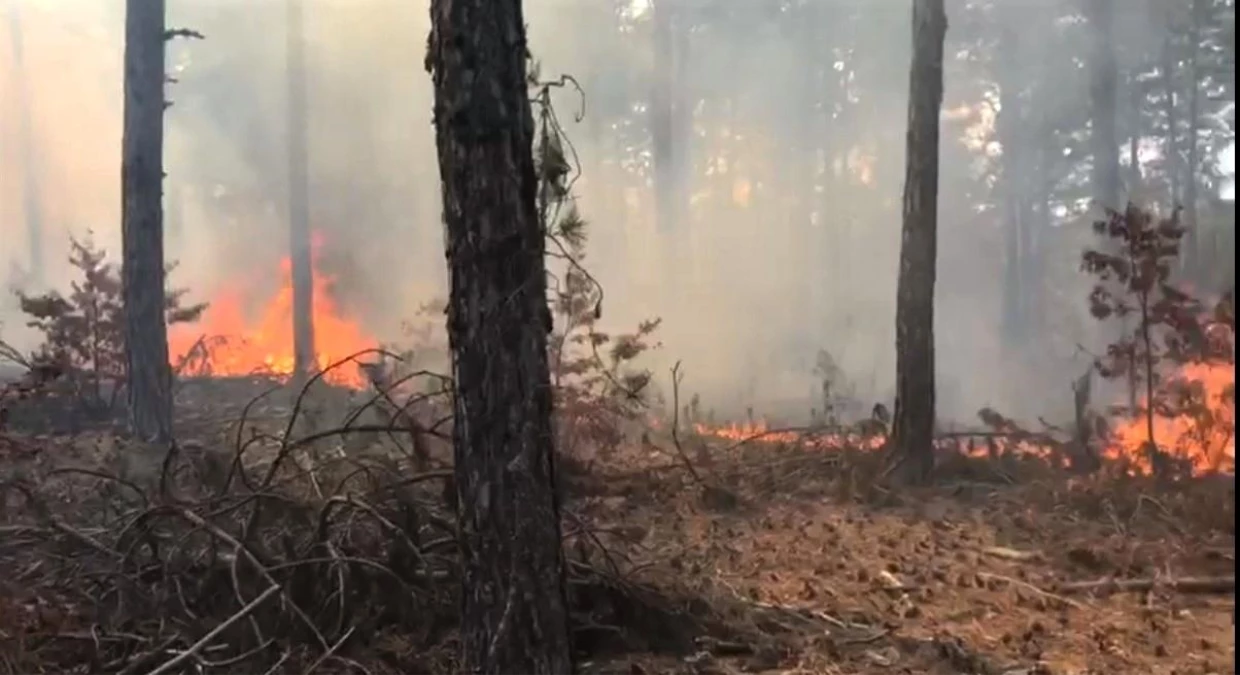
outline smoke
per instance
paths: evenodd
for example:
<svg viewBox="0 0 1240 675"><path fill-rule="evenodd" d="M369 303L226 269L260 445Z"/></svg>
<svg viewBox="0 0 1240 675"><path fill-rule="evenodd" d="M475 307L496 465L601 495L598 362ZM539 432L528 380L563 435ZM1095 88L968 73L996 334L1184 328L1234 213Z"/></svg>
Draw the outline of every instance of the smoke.
<svg viewBox="0 0 1240 675"><path fill-rule="evenodd" d="M678 88L685 99L702 101L675 142L690 144L694 169L682 188L690 216L661 230L654 216L652 153L645 127L656 60L645 18L650 4L525 0L531 47L546 78L571 73L585 88L584 119L574 121L582 101L568 88L555 101L584 171L576 187L590 230L588 265L607 289L604 324L617 333L648 317L662 316L661 349L649 357L656 371L683 360L686 389L701 393L705 406L733 416L748 407L795 418L818 404L820 350L827 351L861 401L888 400L894 391L894 322L910 37L908 2L826 2L816 24L779 19L778 3L687 3L707 15L714 6L752 6L749 18L710 22L689 32ZM324 237L324 269L337 279L337 300L380 339L395 339L422 304L446 293L430 80L423 68L429 17L425 0L306 0L312 228ZM285 2L279 1L169 0L169 24L204 33L206 39L171 43L166 145L168 256L180 262L171 282L204 300L224 286L246 283L257 303L277 284L278 262L288 248L285 223ZM1089 280L1075 276L1076 252L1090 240L1080 228L1039 229L1047 259L1037 273L1055 280L1041 302L1056 307L1064 325L1031 325L1021 349L1005 348L1001 332L1005 266L1003 218L978 190L977 174L1003 150L977 139L993 137L995 84L982 80L966 48L958 45L945 82L937 323L941 416L962 420L986 404L1019 416L1063 416L1071 409L1068 383L1087 366L1075 344L1092 338L1083 303ZM67 237L91 230L112 252L119 249L122 2L11 0L20 15L47 239L49 285L65 287ZM0 243L0 265L28 264L20 198L26 167L18 154L17 105L6 30L0 30ZM1016 12L996 13L987 29L995 40L1017 34L1028 55L1062 85L1036 94L1042 110L1078 110L1087 93L1080 64L1044 53L1052 32L1073 29ZM1120 3L1125 48L1160 39L1156 23L1138 3ZM0 303L5 338L24 337L12 306ZM949 3L951 41L966 2ZM1023 0L999 0L998 7L1037 5Z"/></svg>

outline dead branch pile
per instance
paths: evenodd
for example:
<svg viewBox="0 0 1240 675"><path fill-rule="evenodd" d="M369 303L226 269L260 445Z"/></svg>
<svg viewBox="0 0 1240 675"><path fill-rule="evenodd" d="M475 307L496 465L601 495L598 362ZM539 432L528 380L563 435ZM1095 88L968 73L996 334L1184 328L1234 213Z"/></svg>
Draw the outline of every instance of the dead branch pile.
<svg viewBox="0 0 1240 675"><path fill-rule="evenodd" d="M340 672L450 672L458 607L455 496L448 467L425 466L425 457L384 453L321 453L322 446L360 431L379 435L380 431L356 425L356 413L339 429L293 434L306 391L301 392L283 431L265 432L241 419L231 449L219 451L192 442L166 449L116 443L115 455L74 467L51 458L60 449L44 448L38 461L9 464L0 479L0 649L0 673L69 672L111 673ZM669 642L691 645L698 625L663 594L625 579L621 556L606 550L585 515L567 514L573 553L568 569L578 646L593 650L670 647ZM434 427L393 421L386 435L442 435ZM595 568L589 560L605 560L606 568Z"/></svg>

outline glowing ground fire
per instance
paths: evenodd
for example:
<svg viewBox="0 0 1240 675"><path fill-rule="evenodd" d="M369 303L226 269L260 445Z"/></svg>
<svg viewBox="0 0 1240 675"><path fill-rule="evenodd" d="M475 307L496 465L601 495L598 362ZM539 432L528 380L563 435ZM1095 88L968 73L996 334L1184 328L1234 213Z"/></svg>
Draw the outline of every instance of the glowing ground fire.
<svg viewBox="0 0 1240 675"><path fill-rule="evenodd" d="M1234 423L1234 389L1235 371L1231 365L1190 364L1180 371L1179 377L1186 382L1199 383L1204 391L1208 415L1155 417L1154 437L1159 448L1170 457L1189 462L1195 475L1235 472ZM695 424L694 430L701 435L739 442L750 439L773 443L803 444L824 449L859 448L879 449L885 442L881 436L837 435L828 434L807 436L800 431L773 430L763 421L748 423L714 426ZM1102 450L1103 458L1114 461L1123 461L1133 473L1149 475L1152 471L1150 457L1146 451L1147 431L1145 418L1113 421L1109 442ZM1000 451L1049 456L1050 449L1028 441L1001 443ZM972 448L971 454L984 456L991 450L986 447ZM1203 417L1209 424L1202 424Z"/></svg>
<svg viewBox="0 0 1240 675"><path fill-rule="evenodd" d="M215 295L199 323L172 327L169 336L169 351L172 363L182 376L237 376L262 375L284 378L294 373L294 362L292 308L293 304L291 261L286 257L280 262L280 286L253 317L246 314L246 284L240 281L232 283ZM376 347L378 343L363 330L359 323L340 310L333 295L333 278L320 272L318 262L323 242L317 236L313 242L314 271L313 322L315 333L316 364L320 369L360 351ZM338 386L360 387L365 384L364 376L356 364L346 364L326 373L324 379Z"/></svg>

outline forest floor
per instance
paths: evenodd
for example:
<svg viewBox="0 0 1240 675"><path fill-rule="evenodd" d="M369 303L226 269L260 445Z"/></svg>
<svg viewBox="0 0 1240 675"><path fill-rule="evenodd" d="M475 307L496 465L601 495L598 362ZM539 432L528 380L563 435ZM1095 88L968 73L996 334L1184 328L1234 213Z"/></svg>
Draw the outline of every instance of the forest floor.
<svg viewBox="0 0 1240 675"><path fill-rule="evenodd" d="M763 673L987 675L1199 675L1234 672L1235 476L1219 476L1159 485L1142 478L1067 475L1033 459L951 459L943 463L935 486L897 491L877 487L880 454L683 438L683 452L653 433L605 457L568 467L565 527L576 636L583 673ZM309 472L303 460L270 470L288 447L278 406L250 412L269 421L264 430L241 434L198 412L182 425L192 437L178 456L121 442L107 430L73 435L0 433L0 673L60 672L122 673L389 673L452 672L456 609L451 514L436 483L446 470L415 471L396 460L351 457ZM247 478L220 480L218 458L250 444L267 458L248 466Z"/></svg>
<svg viewBox="0 0 1240 675"><path fill-rule="evenodd" d="M856 488L877 463L874 453L830 453L756 446L717 462L703 480L726 483L729 499L710 498L686 470L653 482L635 479L628 494L600 500L600 522L624 523L649 550L648 578L710 598L752 629L753 645L738 636L724 649L704 647L687 658L631 658L628 672L728 672L854 674L905 673L1014 675L1195 674L1234 672L1234 479L1227 477L1159 487L1140 479L1071 478L1019 461L1000 472L985 459L960 463L962 478L934 487L896 494Z"/></svg>

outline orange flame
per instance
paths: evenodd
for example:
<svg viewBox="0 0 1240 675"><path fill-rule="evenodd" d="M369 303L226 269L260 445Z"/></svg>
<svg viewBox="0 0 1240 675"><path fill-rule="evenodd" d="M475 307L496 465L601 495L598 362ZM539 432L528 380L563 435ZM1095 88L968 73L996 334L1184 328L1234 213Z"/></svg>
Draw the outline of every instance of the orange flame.
<svg viewBox="0 0 1240 675"><path fill-rule="evenodd" d="M1205 394L1205 404L1211 424L1202 425L1202 416L1186 414L1174 417L1154 416L1154 439L1158 447L1171 457L1191 462L1195 474L1215 472L1235 472L1234 425L1234 388L1235 372L1233 365L1190 364L1181 369L1178 377L1186 382L1199 383ZM1143 416L1135 419L1125 419L1113 429L1111 443L1103 454L1110 459L1121 459L1130 463L1141 473L1149 473L1151 469L1149 456L1144 449L1148 440L1147 422Z"/></svg>
<svg viewBox="0 0 1240 675"><path fill-rule="evenodd" d="M1220 365L1191 364L1180 370L1179 379L1200 383L1205 393L1206 418L1213 420L1212 424L1202 426L1201 416L1187 414L1176 417L1155 417L1155 440L1162 451L1173 458L1189 462L1194 475L1235 472L1234 427L1234 368L1230 364ZM782 430L769 428L765 420L716 426L695 423L692 428L698 434L736 443L747 441L782 444L795 444L825 450L856 449L880 449L886 442L885 435L837 434L807 434L800 430ZM1145 419L1125 419L1112 430L1109 444L1102 451L1106 459L1125 463L1131 473L1147 475L1153 472L1150 458L1145 449L1148 434ZM1050 448L1032 441L989 438L987 443L966 448L964 454L983 457L993 451L1039 456L1052 460ZM958 449L958 443L943 442L944 449Z"/></svg>
<svg viewBox="0 0 1240 675"><path fill-rule="evenodd" d="M285 378L294 372L294 364L292 307L293 303L291 260L286 257L280 263L280 288L265 304L252 322L244 311L245 283L235 282L226 287L214 298L198 323L169 327L169 351L173 365L184 363L181 375L240 376L262 374ZM377 341L367 335L356 321L338 309L333 293L334 279L316 269L323 240L316 236L312 242L313 303L312 307L316 364L320 369L360 351L377 347ZM333 384L357 388L365 385L365 378L357 364L350 363L326 373L324 379ZM206 354L191 354L200 343L206 346Z"/></svg>

